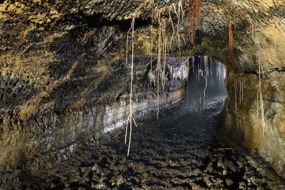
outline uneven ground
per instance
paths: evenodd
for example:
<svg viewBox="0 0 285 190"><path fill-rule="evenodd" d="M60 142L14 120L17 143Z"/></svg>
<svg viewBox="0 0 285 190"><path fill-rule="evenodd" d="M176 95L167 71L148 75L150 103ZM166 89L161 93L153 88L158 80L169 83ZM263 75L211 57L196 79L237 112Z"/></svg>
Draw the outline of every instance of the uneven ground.
<svg viewBox="0 0 285 190"><path fill-rule="evenodd" d="M196 106L189 98L183 100L175 106L161 113L161 119L157 120L150 116L148 120L144 121L138 121L139 127L134 130L131 153L127 159L126 154L127 147L124 143L124 129L111 134L95 146L86 145L81 145L78 151L64 162L52 163L47 162L40 176L31 176L28 171L28 165L27 163L26 173L22 173L16 181L14 188L19 187L37 189L41 188L52 189L171 189L285 189L285 183L270 168L267 164L261 161L258 157L254 157L243 151L239 148L228 144L223 140L215 138L215 132L218 127L219 114L223 108L225 97L222 96L208 99L205 110L201 112L197 111Z"/></svg>

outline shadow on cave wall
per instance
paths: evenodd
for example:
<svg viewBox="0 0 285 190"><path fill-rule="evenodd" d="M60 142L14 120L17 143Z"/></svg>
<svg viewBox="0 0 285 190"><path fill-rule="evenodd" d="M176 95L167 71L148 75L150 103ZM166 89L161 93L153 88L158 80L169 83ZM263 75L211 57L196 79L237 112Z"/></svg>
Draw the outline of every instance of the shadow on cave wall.
<svg viewBox="0 0 285 190"><path fill-rule="evenodd" d="M79 97L84 91L92 89L92 84L101 77L99 62L103 64L102 70L106 69L108 64L111 64L108 61L109 52L112 52L116 47L116 43L121 36L121 34L117 32L115 28L106 27L96 28L81 27L73 30L66 36L54 41L50 46L50 50L56 52L56 57L57 61L51 64L48 69L51 77L57 80L70 74L69 79L60 84L58 88L54 89L49 96L42 101L47 102L55 100L56 108L65 108ZM73 73L70 73L71 69ZM109 72L108 70L103 72Z"/></svg>

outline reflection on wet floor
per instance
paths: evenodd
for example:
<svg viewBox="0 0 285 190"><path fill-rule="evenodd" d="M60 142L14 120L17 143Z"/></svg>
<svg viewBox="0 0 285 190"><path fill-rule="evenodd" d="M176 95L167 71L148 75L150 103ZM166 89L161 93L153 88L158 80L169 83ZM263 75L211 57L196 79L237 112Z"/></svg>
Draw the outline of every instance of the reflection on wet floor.
<svg viewBox="0 0 285 190"><path fill-rule="evenodd" d="M99 146L82 146L78 152L71 158L59 166L50 169L48 176L43 177L40 187L51 189L261 189L284 189L283 183L270 169L266 169L268 166L260 161L253 158L236 147L230 147L224 142L215 139L213 134L217 125L218 115L223 108L225 97L216 97L213 99L208 99L205 108L202 112L197 111L197 107L186 99L182 101L174 107L167 110L162 113L163 117L159 120L151 118L145 121L138 121L138 128L134 129L133 137L130 157L126 156L127 147L124 143L124 130L119 130L104 139Z"/></svg>

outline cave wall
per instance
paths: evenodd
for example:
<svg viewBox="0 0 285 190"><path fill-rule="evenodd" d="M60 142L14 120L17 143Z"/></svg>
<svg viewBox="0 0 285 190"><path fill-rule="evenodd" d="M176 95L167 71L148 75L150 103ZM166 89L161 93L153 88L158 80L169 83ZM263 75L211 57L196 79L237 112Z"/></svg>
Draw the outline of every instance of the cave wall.
<svg viewBox="0 0 285 190"><path fill-rule="evenodd" d="M238 48L242 50L236 58L236 69L228 79L228 87L229 97L225 111L226 115L226 126L230 127L231 134L238 134L237 142L258 153L276 169L280 175L284 176L284 147L285 143L284 138L285 106L284 102L285 94L285 85L284 81L285 77L285 60L284 51L285 47L284 38L285 33L284 17L282 18L272 18L271 23L265 24L264 22L258 29L251 38L252 43Z"/></svg>
<svg viewBox="0 0 285 190"><path fill-rule="evenodd" d="M284 81L285 77L285 40L285 36L284 1L265 1L258 4L252 3L252 10L246 14L243 11L244 16L250 24L248 28L241 30L238 27L235 36L235 58L233 63L229 61L230 69L228 76L227 86L229 95L225 110L225 114L226 126L230 132L230 136L236 138L237 142L257 153L267 161L277 170L278 174L284 176L285 167L284 162L284 156L285 140L284 142L285 102L285 85ZM250 3L244 4L240 3L240 9L245 10L250 7Z"/></svg>
<svg viewBox="0 0 285 190"><path fill-rule="evenodd" d="M151 1L134 0L130 1L103 1L99 0L89 1L56 1L44 2L33 0L17 2L6 0L0 4L0 37L1 91L1 116L0 120L1 144L2 150L6 150L0 159L15 158L25 154L25 159L30 159L36 152L31 139L35 138L32 133L39 130L39 135L43 133L38 128L39 124L55 117L59 119L61 114L68 115L67 122L74 123L81 121L93 112L97 104L105 105L112 102L113 97L118 97L123 90L127 95L126 88L113 85L118 89L97 88L106 82L105 86L110 86L107 81L108 77L120 75L122 64L114 64L124 57L127 33L133 17L136 17L136 54L149 57L152 6ZM202 2L202 28L196 31L196 37L194 45L188 42L187 19L182 22L179 32L184 39L180 45L174 44L170 53L174 55L188 55L197 54L211 56L226 64L228 73L226 81L229 95L224 112L227 131L225 135L235 137L237 142L250 149L257 152L275 168L281 175L285 176L284 158L285 106L285 82L285 4L285 0L250 1L244 0L240 1L208 0ZM168 8L179 1L161 1L154 1L160 12L167 17ZM232 52L228 49L228 21L233 28L234 48ZM183 0L185 15L188 14L187 2ZM57 123L50 123L48 127L57 129ZM153 28L153 33L158 33L157 22ZM174 25L178 21L173 13ZM171 36L171 30L167 30L167 35ZM88 129L89 124L81 124ZM63 122L61 118L56 122ZM57 142L53 138L50 142ZM6 148L13 144L13 148ZM155 38L153 44L157 43Z"/></svg>
<svg viewBox="0 0 285 190"><path fill-rule="evenodd" d="M35 166L29 169L37 171L38 163L45 159L52 158L57 161L71 155L79 142L92 143L98 143L102 135L126 125L129 109L130 61L126 63L126 32L130 26L130 20L118 21L112 21L99 14L89 16L88 9L89 1L71 1L67 4L59 1L41 3L37 1L5 1L0 6L1 13L0 86L0 152L0 171L10 171L28 160ZM151 69L155 76L157 57L140 56L136 53L135 59L133 95L133 109L137 118L142 117L150 112L155 113L158 98L161 107L171 105L182 98L185 92L185 81L187 77L184 70L189 70L188 57L168 57L166 61L167 66L166 71L165 90L160 92L158 97L156 88L148 76ZM142 52L146 50L140 47L146 34L145 21L139 21L137 30L141 33L140 37L136 42L135 52ZM129 52L128 60L132 60ZM76 7L82 9L77 11Z"/></svg>

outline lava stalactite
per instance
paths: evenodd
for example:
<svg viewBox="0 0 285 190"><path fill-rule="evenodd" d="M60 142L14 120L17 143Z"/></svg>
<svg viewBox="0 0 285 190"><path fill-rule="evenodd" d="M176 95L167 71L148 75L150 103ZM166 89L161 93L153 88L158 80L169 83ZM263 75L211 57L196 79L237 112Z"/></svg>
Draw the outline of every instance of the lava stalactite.
<svg viewBox="0 0 285 190"><path fill-rule="evenodd" d="M200 29L201 27L202 20L201 13L201 0L189 0L189 14L188 12L189 20L189 39L192 44L194 43L195 37L195 30Z"/></svg>
<svg viewBox="0 0 285 190"><path fill-rule="evenodd" d="M233 51L233 40L234 42L233 35L233 31L231 22L229 19L228 23L228 27L227 25L228 31L228 41L229 49L232 53Z"/></svg>

